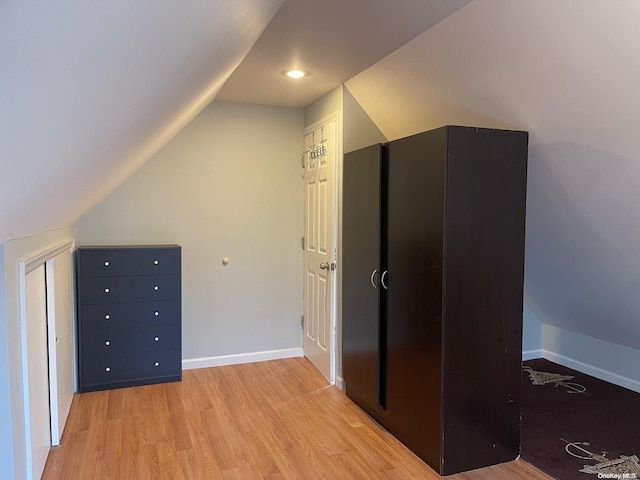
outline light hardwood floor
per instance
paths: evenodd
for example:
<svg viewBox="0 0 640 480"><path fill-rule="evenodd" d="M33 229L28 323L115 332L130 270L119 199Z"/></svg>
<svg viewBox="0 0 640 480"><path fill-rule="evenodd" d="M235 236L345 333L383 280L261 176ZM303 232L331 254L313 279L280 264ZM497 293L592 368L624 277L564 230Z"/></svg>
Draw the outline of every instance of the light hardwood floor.
<svg viewBox="0 0 640 480"><path fill-rule="evenodd" d="M75 396L61 445L50 452L42 480L134 479L225 479L308 479L439 479L437 474L365 414L340 391L327 383L306 359L295 358L259 363L184 371L182 382L80 394ZM457 480L543 479L551 478L523 461L518 461L448 477Z"/></svg>

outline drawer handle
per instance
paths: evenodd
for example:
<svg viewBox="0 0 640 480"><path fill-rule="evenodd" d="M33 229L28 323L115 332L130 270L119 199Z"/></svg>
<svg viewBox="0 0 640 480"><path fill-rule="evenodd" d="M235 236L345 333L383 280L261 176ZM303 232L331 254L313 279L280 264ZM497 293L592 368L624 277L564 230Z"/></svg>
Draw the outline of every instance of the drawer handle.
<svg viewBox="0 0 640 480"><path fill-rule="evenodd" d="M111 264L110 263L109 261L105 261L104 264L105 267L107 267Z"/></svg>
<svg viewBox="0 0 640 480"><path fill-rule="evenodd" d="M159 316L159 311L155 311L154 314L155 316Z"/></svg>
<svg viewBox="0 0 640 480"><path fill-rule="evenodd" d="M155 285L157 286L154 286L154 290L157 291L159 290L159 286Z"/></svg>
<svg viewBox="0 0 640 480"><path fill-rule="evenodd" d="M160 363L156 361L154 364L155 367L157 367L161 364Z"/></svg>
<svg viewBox="0 0 640 480"><path fill-rule="evenodd" d="M105 343L105 346L110 346L110 342L108 339Z"/></svg>
<svg viewBox="0 0 640 480"><path fill-rule="evenodd" d="M158 265L159 263L159 261L158 260L154 260L154 265Z"/></svg>
<svg viewBox="0 0 640 480"><path fill-rule="evenodd" d="M109 293L110 291L110 289L109 288L105 288L104 291L105 293Z"/></svg>
<svg viewBox="0 0 640 480"><path fill-rule="evenodd" d="M155 336L154 339L155 342L158 342L159 341L159 337L157 336Z"/></svg>
<svg viewBox="0 0 640 480"><path fill-rule="evenodd" d="M106 320L109 320L111 318L109 314L106 314L105 317Z"/></svg>
<svg viewBox="0 0 640 480"><path fill-rule="evenodd" d="M111 370L111 368L110 367L106 367L105 370L106 372L110 372Z"/></svg>

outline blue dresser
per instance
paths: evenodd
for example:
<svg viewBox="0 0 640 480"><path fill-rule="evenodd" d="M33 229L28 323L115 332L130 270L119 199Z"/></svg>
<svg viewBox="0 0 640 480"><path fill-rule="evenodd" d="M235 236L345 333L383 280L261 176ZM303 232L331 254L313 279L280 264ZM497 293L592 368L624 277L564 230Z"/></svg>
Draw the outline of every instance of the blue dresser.
<svg viewBox="0 0 640 480"><path fill-rule="evenodd" d="M84 392L181 380L181 247L177 245L114 247L79 247L76 253L79 391Z"/></svg>

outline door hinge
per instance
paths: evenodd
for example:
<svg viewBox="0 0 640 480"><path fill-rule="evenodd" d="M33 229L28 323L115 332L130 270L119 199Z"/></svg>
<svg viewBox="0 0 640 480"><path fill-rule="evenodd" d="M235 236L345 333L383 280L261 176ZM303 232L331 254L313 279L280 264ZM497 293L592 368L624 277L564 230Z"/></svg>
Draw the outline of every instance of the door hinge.
<svg viewBox="0 0 640 480"><path fill-rule="evenodd" d="M302 250L305 250L305 238L303 235L301 238L301 244Z"/></svg>
<svg viewBox="0 0 640 480"><path fill-rule="evenodd" d="M301 322L301 327L304 328L304 315L301 315L301 319L300 324Z"/></svg>

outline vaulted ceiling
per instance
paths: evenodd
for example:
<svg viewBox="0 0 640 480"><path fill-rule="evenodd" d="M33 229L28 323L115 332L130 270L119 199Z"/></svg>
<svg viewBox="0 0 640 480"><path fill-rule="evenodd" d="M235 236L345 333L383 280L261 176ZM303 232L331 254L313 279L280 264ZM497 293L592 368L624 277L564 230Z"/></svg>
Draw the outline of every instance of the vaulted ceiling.
<svg viewBox="0 0 640 480"><path fill-rule="evenodd" d="M640 143L636 131L640 121L640 4L635 0L540 0L533 2L506 0L328 0L320 2L311 0L154 0L94 2L2 0L0 10L0 241L71 225L156 152L214 98L302 107L343 82L387 138L392 139L448 123L527 129L531 133L527 224L526 303L544 322L639 349L640 268L636 263L640 225ZM294 87L279 72L292 65L311 70L313 75Z"/></svg>
<svg viewBox="0 0 640 480"><path fill-rule="evenodd" d="M43 1L3 0L0 5L0 157L2 164L0 179L0 241L72 225L82 213L102 199L142 164L214 98L224 83L250 50L284 0L186 0Z"/></svg>

